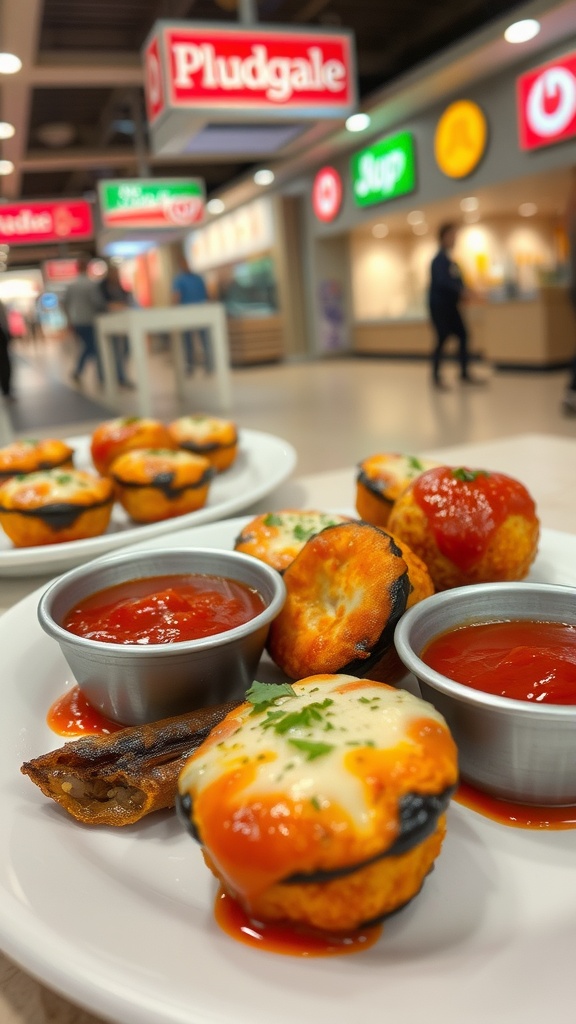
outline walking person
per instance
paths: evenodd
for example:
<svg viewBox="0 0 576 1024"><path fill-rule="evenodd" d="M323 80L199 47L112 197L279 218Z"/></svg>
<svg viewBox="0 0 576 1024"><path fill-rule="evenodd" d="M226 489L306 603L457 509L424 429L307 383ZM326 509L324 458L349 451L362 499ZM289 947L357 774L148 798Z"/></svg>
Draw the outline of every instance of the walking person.
<svg viewBox="0 0 576 1024"><path fill-rule="evenodd" d="M468 332L460 310L461 303L473 294L465 285L459 267L451 258L450 254L455 244L458 227L453 223L445 223L439 229L438 238L440 247L431 264L431 272L429 292L429 306L430 316L435 333L435 344L432 353L432 382L437 389L447 388L441 377L441 366L445 344L451 336L458 340L458 356L460 371L460 380L464 383L482 383L469 375L469 365Z"/></svg>
<svg viewBox="0 0 576 1024"><path fill-rule="evenodd" d="M122 284L118 268L115 264L109 263L107 275L100 283L100 287L108 312L116 312L128 308L132 303L132 297L130 292L126 290ZM117 378L119 386L128 389L134 389L134 383L127 378L126 365L129 354L129 341L127 335L113 335L112 342Z"/></svg>
<svg viewBox="0 0 576 1024"><path fill-rule="evenodd" d="M87 276L87 269L90 259L86 256L79 256L78 261L78 275L67 288L63 298L63 307L69 323L74 333L80 341L80 351L75 369L71 376L76 384L80 383L82 374L87 362L95 362L99 383L103 384L103 372L96 340L95 317L106 310L106 303L99 285Z"/></svg>
<svg viewBox="0 0 576 1024"><path fill-rule="evenodd" d="M13 401L14 397L11 390L11 386L12 368L9 349L11 340L11 335L6 307L0 300L0 387L2 394L7 401Z"/></svg>
<svg viewBox="0 0 576 1024"><path fill-rule="evenodd" d="M172 304L194 304L208 301L208 294L204 280L201 275L191 270L183 251L179 255L179 272L174 278L172 284ZM212 372L213 363L209 332L205 327L197 330L204 355L204 361L207 372ZM193 345L193 331L189 330L183 333L187 372L192 374L195 364Z"/></svg>

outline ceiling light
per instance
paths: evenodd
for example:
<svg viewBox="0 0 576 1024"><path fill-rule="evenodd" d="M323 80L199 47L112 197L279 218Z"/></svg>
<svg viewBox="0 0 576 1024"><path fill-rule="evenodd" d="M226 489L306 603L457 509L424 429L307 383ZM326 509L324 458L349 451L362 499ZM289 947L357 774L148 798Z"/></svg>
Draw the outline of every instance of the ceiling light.
<svg viewBox="0 0 576 1024"><path fill-rule="evenodd" d="M412 225L422 224L425 220L425 215L422 211L414 210L408 213L407 218L408 223Z"/></svg>
<svg viewBox="0 0 576 1024"><path fill-rule="evenodd" d="M223 212L225 208L225 204L221 199L217 198L213 198L208 201L206 205L207 211L212 214L218 214Z"/></svg>
<svg viewBox="0 0 576 1024"><path fill-rule="evenodd" d="M507 42L514 44L519 44L530 40L539 34L541 26L537 20L533 19L523 19L512 24L504 31L504 37Z"/></svg>
<svg viewBox="0 0 576 1024"><path fill-rule="evenodd" d="M0 55L0 74L14 74L21 70L22 64L21 60L16 55L9 53L3 51Z"/></svg>
<svg viewBox="0 0 576 1024"><path fill-rule="evenodd" d="M377 238L383 238L387 236L389 232L389 229L387 225L383 223L379 223L374 225L372 229L372 235Z"/></svg>
<svg viewBox="0 0 576 1024"><path fill-rule="evenodd" d="M0 162L0 175L5 176L13 173L14 169L14 165L12 161L3 159Z"/></svg>
<svg viewBox="0 0 576 1024"><path fill-rule="evenodd" d="M475 196L463 198L460 202L460 207L463 212L472 212L478 210L479 206L479 201Z"/></svg>
<svg viewBox="0 0 576 1024"><path fill-rule="evenodd" d="M0 139L5 140L13 137L15 133L15 127L10 122L0 121Z"/></svg>
<svg viewBox="0 0 576 1024"><path fill-rule="evenodd" d="M49 147L58 148L69 145L74 139L76 133L74 125L68 122L51 122L40 125L36 131L37 138L45 145Z"/></svg>
<svg viewBox="0 0 576 1024"><path fill-rule="evenodd" d="M422 222L418 222L420 223L413 224L412 229L415 234L419 235L423 235L427 233L429 229L427 224Z"/></svg>
<svg viewBox="0 0 576 1024"><path fill-rule="evenodd" d="M533 216L538 212L538 208L536 204L532 202L525 202L520 205L518 209L519 214L524 217L529 217Z"/></svg>
<svg viewBox="0 0 576 1024"><path fill-rule="evenodd" d="M271 184L274 180L275 177L273 171L268 169L262 169L257 171L254 175L254 182L259 185L264 186Z"/></svg>
<svg viewBox="0 0 576 1024"><path fill-rule="evenodd" d="M344 125L349 132L360 132L368 128L371 122L370 116L365 113L356 113L347 118Z"/></svg>

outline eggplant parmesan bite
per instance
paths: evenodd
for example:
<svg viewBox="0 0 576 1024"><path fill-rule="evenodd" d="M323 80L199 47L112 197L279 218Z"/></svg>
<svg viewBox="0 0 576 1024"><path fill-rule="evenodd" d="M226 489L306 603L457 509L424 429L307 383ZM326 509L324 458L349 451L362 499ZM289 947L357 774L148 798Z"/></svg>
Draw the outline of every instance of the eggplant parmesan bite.
<svg viewBox="0 0 576 1024"><path fill-rule="evenodd" d="M56 468L67 469L73 466L74 449L64 441L57 439L37 439L27 438L15 441L4 447L0 448L0 483L16 475L24 474Z"/></svg>
<svg viewBox="0 0 576 1024"><path fill-rule="evenodd" d="M117 499L131 518L137 522L150 523L182 515L202 508L206 503L214 471L207 459L183 451L146 448L127 452L115 459L109 469L110 477L113 482Z"/></svg>
<svg viewBox="0 0 576 1024"><path fill-rule="evenodd" d="M356 481L356 510L361 518L379 527L385 528L394 502L410 483L414 479L422 472L439 464L431 460L420 458L410 455L391 453L373 455L359 463Z"/></svg>
<svg viewBox="0 0 576 1024"><path fill-rule="evenodd" d="M16 547L55 544L97 536L105 532L110 519L114 498L112 482L87 471L54 469L13 477L0 487L0 525Z"/></svg>
<svg viewBox="0 0 576 1024"><path fill-rule="evenodd" d="M178 447L208 459L215 470L221 472L229 468L236 459L238 451L238 431L235 423L228 420L202 414L195 414L182 417L170 423L168 429L173 440Z"/></svg>
<svg viewBox="0 0 576 1024"><path fill-rule="evenodd" d="M236 539L234 549L251 555L263 561L282 572L288 567L307 541L327 527L351 521L350 517L315 511L305 511L285 510L266 513L255 517L244 527Z"/></svg>
<svg viewBox="0 0 576 1024"><path fill-rule="evenodd" d="M173 440L166 425L157 420L143 417L120 417L101 423L94 431L91 438L91 457L97 471L103 475L108 475L109 467L116 458L128 451L141 448L153 448L174 449L178 446Z"/></svg>
<svg viewBox="0 0 576 1024"><path fill-rule="evenodd" d="M400 909L417 894L441 849L446 827L445 812L458 778L456 747L443 717L429 704L407 692L366 679L332 673L310 677L290 685L254 684L245 703L229 714L187 761L178 778L177 814L202 848L204 859L227 893L236 899L252 919L336 932L350 931L375 922Z"/></svg>
<svg viewBox="0 0 576 1024"><path fill-rule="evenodd" d="M297 679L319 672L349 672L363 677L392 643L395 624L405 609L410 590L407 565L391 537L376 527L360 521L349 522L327 527L309 540L283 574L287 595L283 608L270 627L267 648L273 660L290 678Z"/></svg>

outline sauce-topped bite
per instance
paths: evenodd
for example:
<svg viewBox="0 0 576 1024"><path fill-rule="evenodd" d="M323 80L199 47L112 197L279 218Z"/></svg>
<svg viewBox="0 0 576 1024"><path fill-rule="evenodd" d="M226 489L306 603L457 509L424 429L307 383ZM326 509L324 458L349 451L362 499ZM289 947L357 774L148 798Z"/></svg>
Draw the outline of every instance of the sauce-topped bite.
<svg viewBox="0 0 576 1024"><path fill-rule="evenodd" d="M62 623L64 628L77 635L93 640L117 644L170 644L209 636L232 629L253 619L266 607L260 593L241 582L227 577L204 574L183 574L151 577L126 581L91 595L70 609Z"/></svg>
<svg viewBox="0 0 576 1024"><path fill-rule="evenodd" d="M496 621L461 626L442 633L427 644L421 655L422 660L433 669L453 680L476 689L503 697L540 703L576 705L576 626L558 622L544 622L528 620Z"/></svg>

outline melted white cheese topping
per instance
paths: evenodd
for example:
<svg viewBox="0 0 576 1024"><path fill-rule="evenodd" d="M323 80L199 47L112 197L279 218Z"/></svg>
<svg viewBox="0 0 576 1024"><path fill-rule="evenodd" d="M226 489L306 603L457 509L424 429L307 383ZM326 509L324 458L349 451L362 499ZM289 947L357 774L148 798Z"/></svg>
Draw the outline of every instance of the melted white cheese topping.
<svg viewBox="0 0 576 1024"><path fill-rule="evenodd" d="M320 676L318 686L293 684L295 696L280 697L264 710L254 714L254 709L244 707L237 716L243 720L238 730L219 743L208 746L187 763L179 777L180 792L190 792L193 798L218 778L249 761L257 764L255 779L242 792L246 800L262 795L281 792L295 801L311 799L321 808L328 802L340 805L360 828L368 826L372 812L360 779L347 770L344 762L347 752L363 747L391 749L401 742L412 742L408 730L412 721L424 717L445 725L443 717L429 704L406 691L392 689L367 681L364 686L341 693L334 692L341 684L357 681L354 676L330 676L328 683Z"/></svg>
<svg viewBox="0 0 576 1024"><path fill-rule="evenodd" d="M263 524L271 529L266 537L266 545L271 554L281 554L287 550L298 551L306 541L329 526L347 522L349 518L342 516L312 511L310 512L273 512L264 517ZM250 534L249 526L244 532Z"/></svg>

